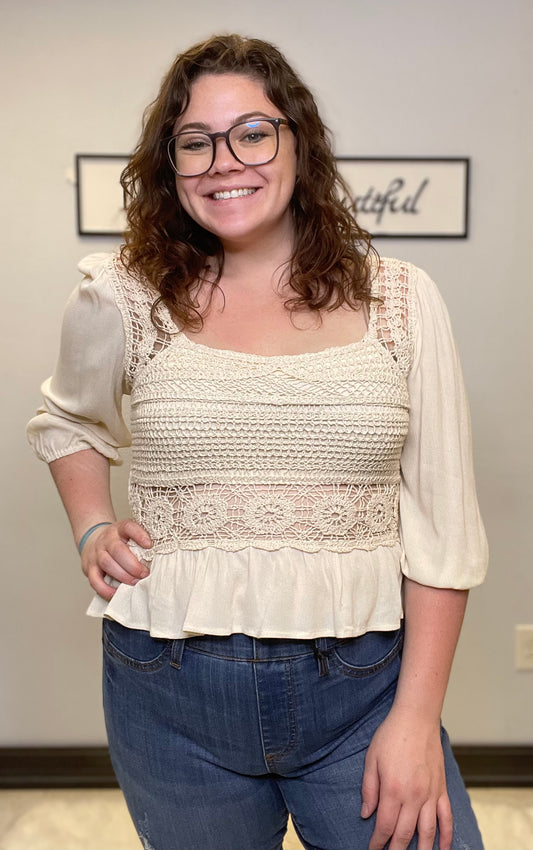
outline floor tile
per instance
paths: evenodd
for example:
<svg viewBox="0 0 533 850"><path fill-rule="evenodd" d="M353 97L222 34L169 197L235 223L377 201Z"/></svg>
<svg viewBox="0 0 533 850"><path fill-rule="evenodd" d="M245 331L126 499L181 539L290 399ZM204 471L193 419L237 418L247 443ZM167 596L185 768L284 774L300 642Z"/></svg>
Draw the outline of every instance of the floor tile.
<svg viewBox="0 0 533 850"><path fill-rule="evenodd" d="M130 820L121 792L113 789L59 790L0 791L0 850L141 850L141 846ZM533 788L517 789L486 789L474 788L470 793L484 839L486 850L533 850ZM301 846L291 824L284 843L284 850L301 850Z"/></svg>

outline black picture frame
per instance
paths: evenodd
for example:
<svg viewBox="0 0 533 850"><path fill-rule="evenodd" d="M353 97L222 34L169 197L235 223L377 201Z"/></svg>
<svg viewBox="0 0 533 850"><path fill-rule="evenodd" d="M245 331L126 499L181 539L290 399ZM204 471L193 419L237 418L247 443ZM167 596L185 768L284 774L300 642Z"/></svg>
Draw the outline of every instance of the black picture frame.
<svg viewBox="0 0 533 850"><path fill-rule="evenodd" d="M469 234L470 218L469 212L471 165L469 157L352 157L338 156L337 161L339 171L346 181L356 201L355 208L358 223L377 238L467 239Z"/></svg>

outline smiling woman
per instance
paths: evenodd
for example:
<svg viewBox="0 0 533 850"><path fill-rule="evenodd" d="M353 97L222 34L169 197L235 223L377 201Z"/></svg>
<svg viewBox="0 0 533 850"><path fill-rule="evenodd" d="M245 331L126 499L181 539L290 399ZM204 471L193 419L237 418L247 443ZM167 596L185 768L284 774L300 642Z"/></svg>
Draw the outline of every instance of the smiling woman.
<svg viewBox="0 0 533 850"><path fill-rule="evenodd" d="M446 309L427 274L404 261L378 258L354 216L313 96L273 45L235 35L215 37L179 55L146 115L143 134L122 180L128 196L128 228L120 255L87 257L79 266L85 278L68 303L57 373L44 385L44 406L28 427L36 453L49 464L71 521L84 572L96 593L88 613L103 619L105 715L113 764L143 845L154 850L281 850L289 813L304 846L310 850L483 847L475 818L439 716L469 588L483 581L486 565L486 541L475 494L467 402ZM116 520L110 496L108 466L131 439L130 518ZM131 396L131 437L122 414L122 395Z"/></svg>
<svg viewBox="0 0 533 850"><path fill-rule="evenodd" d="M163 81L158 98L147 108L144 132L122 180L127 199L129 227L121 259L133 273L146 275L181 328L200 329L205 318L195 302L199 280L208 284L205 307L214 295L222 296L219 286L228 257L226 244L192 215L192 181L200 176L200 167L178 168L176 156L191 140L177 135L194 130L195 149L207 147L206 155L217 156L205 171L202 162L200 191L215 190L218 200L229 200L223 196L227 191L266 188L270 170L262 171L257 158L241 168L248 158L241 155L233 125L266 117L275 131L276 152L261 164L270 164L279 189L283 166L290 166L282 178L286 189L294 178L292 193L287 199L284 242L272 255L269 270L279 268L291 282L287 293L286 306L313 315L316 325L324 308L346 304L354 310L370 300L370 236L359 227L341 199L350 193L337 171L329 137L310 92L277 49L264 41L223 35L191 48L178 57ZM211 173L213 166L223 167L216 186ZM256 264L247 284L258 274ZM270 252L266 242L262 242L267 258ZM253 177L252 186L241 182ZM271 231L270 244L276 239ZM281 154L282 164L275 164Z"/></svg>
<svg viewBox="0 0 533 850"><path fill-rule="evenodd" d="M177 195L182 207L196 223L219 239L226 258L248 246L253 246L253 252L286 264L292 253L294 238L294 226L290 204L296 182L296 140L286 118L277 116L278 109L265 95L263 83L258 80L241 74L204 74L192 84L188 106L174 124L174 163L181 173L176 176ZM212 136L197 132L199 128L210 129ZM273 121L258 121L260 115Z"/></svg>

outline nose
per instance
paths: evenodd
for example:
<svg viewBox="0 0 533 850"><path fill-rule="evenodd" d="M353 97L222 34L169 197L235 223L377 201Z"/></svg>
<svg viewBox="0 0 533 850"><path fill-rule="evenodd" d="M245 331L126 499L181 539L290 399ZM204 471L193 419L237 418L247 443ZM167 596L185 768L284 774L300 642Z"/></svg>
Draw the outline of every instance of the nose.
<svg viewBox="0 0 533 850"><path fill-rule="evenodd" d="M209 174L226 173L235 170L242 171L246 166L240 163L233 154L224 138L218 138L214 141L215 147L215 157L212 165Z"/></svg>

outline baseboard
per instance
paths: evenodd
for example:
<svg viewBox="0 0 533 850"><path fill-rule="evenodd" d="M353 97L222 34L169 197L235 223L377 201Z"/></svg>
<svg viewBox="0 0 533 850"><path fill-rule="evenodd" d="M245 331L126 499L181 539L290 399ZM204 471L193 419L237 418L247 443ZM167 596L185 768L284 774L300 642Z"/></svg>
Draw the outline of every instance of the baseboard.
<svg viewBox="0 0 533 850"><path fill-rule="evenodd" d="M533 787L533 746L463 745L455 745L453 751L466 784L470 787Z"/></svg>
<svg viewBox="0 0 533 850"><path fill-rule="evenodd" d="M55 788L86 788L93 787L108 788L117 787L117 783L106 747L41 747L37 748L0 748L0 788L8 789ZM533 746L479 746L459 745L454 747L454 752L466 784L471 787L533 787Z"/></svg>
<svg viewBox="0 0 533 850"><path fill-rule="evenodd" d="M119 787L111 763L107 747L31 747L29 748L0 748L0 788L86 788L95 787L106 788Z"/></svg>

